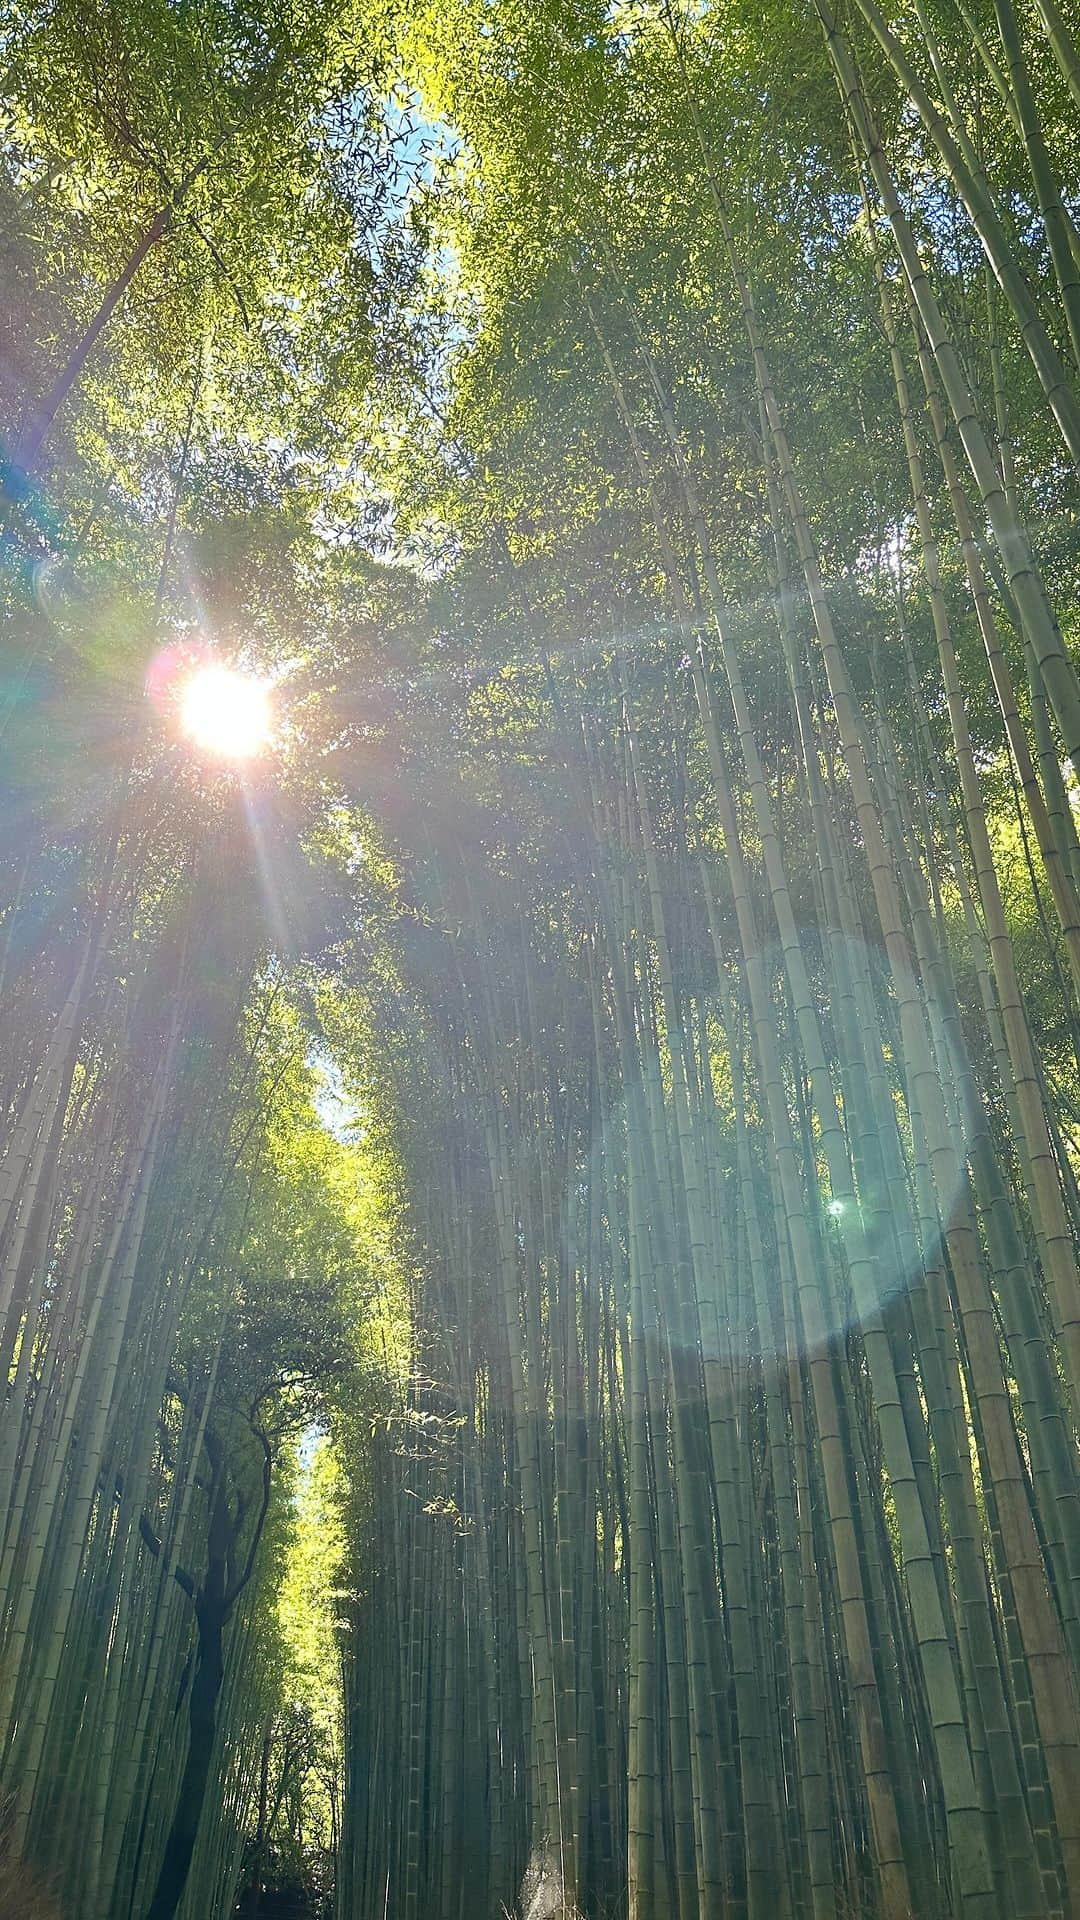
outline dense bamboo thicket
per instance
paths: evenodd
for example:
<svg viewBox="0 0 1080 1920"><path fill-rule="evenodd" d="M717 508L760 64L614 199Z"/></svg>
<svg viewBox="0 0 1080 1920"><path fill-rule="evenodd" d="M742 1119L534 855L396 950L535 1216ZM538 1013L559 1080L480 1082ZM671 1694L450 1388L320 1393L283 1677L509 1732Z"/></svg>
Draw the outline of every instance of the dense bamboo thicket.
<svg viewBox="0 0 1080 1920"><path fill-rule="evenodd" d="M136 868L154 818L131 782L104 846L77 849L97 869L84 912L58 894L47 968L35 963L38 929L27 908L12 912L7 931L5 1101L13 1118L4 1162L3 1273L7 1394L3 1420L2 1782L9 1809L7 1849L39 1861L66 1914L177 1913L228 1911L242 1872L262 1767L279 1764L281 1634L273 1602L288 1514L276 1490L322 1384L349 1349L347 1236L332 1241L333 1203L317 1240L300 1202L305 1181L335 1176L334 1149L312 1110L304 1037L275 979L250 982L250 960L220 908L222 876ZM36 871L35 908L49 904Z"/></svg>
<svg viewBox="0 0 1080 1920"><path fill-rule="evenodd" d="M4 1913L141 1920L327 1911L339 1814L340 1717L332 1611L341 1525L328 1429L334 1397L355 1385L370 1284L359 1158L326 1124L318 1007L328 951L353 914L355 889L322 840L305 777L239 780L178 728L183 686L239 633L261 671L302 633L283 592L289 521L284 438L313 458L319 440L300 415L338 407L368 376L367 273L351 251L383 189L381 171L348 183L369 136L349 16L253 18L59 7L6 10L2 205L5 275L2 547L0 1070L0 1851ZM282 322L303 260L318 312ZM342 134L329 157L320 130L338 117Z"/></svg>
<svg viewBox="0 0 1080 1920"><path fill-rule="evenodd" d="M343 1914L453 1915L518 1903L525 1914L1066 1914L1080 1902L1077 1544L1076 828L1073 808L1076 452L1076 155L1068 29L1054 16L1055 74L1031 19L882 13L862 0L851 17L756 21L734 9L626 9L604 26L555 10L456 48L436 95L477 154L444 218L482 292L479 334L459 377L442 497L463 503L466 553L435 607L432 646L463 650L473 676L446 706L457 765L410 741L425 934L406 949L423 1020L420 1059L400 1088L410 1200L426 1277L415 1304L416 1372L395 1445L379 1438L356 1551L371 1570L353 1625Z"/></svg>
<svg viewBox="0 0 1080 1920"><path fill-rule="evenodd" d="M1080 56L1076 24L1055 0L632 0L83 8L66 0L4 16L10 85L0 195L12 297L3 365L3 917L0 923L0 1786L4 1872L27 1860L69 1920L467 1920L720 1920L1069 1920L1080 1911L1080 547ZM275 709L249 764L220 710L192 729L184 690L227 662Z"/></svg>

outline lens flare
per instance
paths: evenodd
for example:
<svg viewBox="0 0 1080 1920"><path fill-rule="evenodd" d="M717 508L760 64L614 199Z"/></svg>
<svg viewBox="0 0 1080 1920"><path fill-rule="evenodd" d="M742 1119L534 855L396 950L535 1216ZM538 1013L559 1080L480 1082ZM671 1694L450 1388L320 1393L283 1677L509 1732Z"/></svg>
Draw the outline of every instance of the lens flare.
<svg viewBox="0 0 1080 1920"><path fill-rule="evenodd" d="M272 712L268 685L256 676L216 663L201 667L184 683L179 700L180 726L194 746L217 759L233 761L249 760L270 742L272 727Z"/></svg>

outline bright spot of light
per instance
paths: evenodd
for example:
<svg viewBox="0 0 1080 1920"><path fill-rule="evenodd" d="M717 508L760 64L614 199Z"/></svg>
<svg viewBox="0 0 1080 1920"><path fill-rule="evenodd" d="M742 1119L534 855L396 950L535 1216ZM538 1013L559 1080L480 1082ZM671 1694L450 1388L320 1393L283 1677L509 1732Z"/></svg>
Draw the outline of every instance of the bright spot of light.
<svg viewBox="0 0 1080 1920"><path fill-rule="evenodd" d="M219 760L248 760L270 742L272 727L272 712L268 684L256 676L215 662L198 668L181 689L179 703L181 729L196 747Z"/></svg>
<svg viewBox="0 0 1080 1920"><path fill-rule="evenodd" d="M837 1199L833 1199L828 1203L827 1210L830 1217L834 1219L838 1219L842 1217L845 1210L843 1202Z"/></svg>

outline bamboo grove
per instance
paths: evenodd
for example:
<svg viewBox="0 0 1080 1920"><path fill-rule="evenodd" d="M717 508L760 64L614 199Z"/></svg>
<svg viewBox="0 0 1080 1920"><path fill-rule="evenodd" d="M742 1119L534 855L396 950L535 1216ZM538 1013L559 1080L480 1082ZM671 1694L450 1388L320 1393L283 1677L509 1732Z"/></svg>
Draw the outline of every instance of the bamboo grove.
<svg viewBox="0 0 1080 1920"><path fill-rule="evenodd" d="M6 1060L5 1097L18 1117L5 1154L5 1345L3 1651L4 1782L12 1848L43 1863L71 1913L175 1912L190 1876L193 1911L230 1907L244 1864L260 1764L279 1763L279 1640L272 1591L287 1515L273 1495L317 1390L347 1351L346 1290L359 1286L357 1262L341 1265L348 1236L330 1204L318 1247L296 1196L303 1179L334 1177L304 1066L303 1038L273 979L249 985L250 960L214 898L221 888L163 863L171 849L150 795L130 793L112 827L84 906L72 901L56 849L35 849L35 915L12 914L5 956L6 1030L19 1039ZM32 964L43 906L55 916L48 969ZM302 1161L283 1171L283 1150ZM145 870L149 838L157 871Z"/></svg>
<svg viewBox="0 0 1080 1920"><path fill-rule="evenodd" d="M267 524L261 561L228 536L240 516L271 521L272 476L238 444L280 433L282 387L290 387L298 440L301 386L318 384L322 405L367 374L364 272L342 241L346 205L311 129L352 94L349 20L338 11L299 40L284 17L265 34L225 12L214 24L69 9L6 13L3 217L6 269L2 745L3 851L0 1251L3 1370L0 1613L0 1900L16 1916L222 1915L278 1897L284 1911L324 1911L332 1889L339 1765L332 1604L341 1523L326 1430L335 1383L356 1382L369 1284L360 1160L319 1117L319 960L355 904L344 873L325 897L303 781L244 789L179 748L169 691L237 615L240 572L266 575ZM280 313L283 254L306 248L313 275L335 280L318 309L318 369L299 323L289 331L287 380L280 333L252 345L252 318ZM215 221L224 179L232 188L229 295ZM275 895L260 887L254 846L276 869ZM360 190L348 197L349 234L366 218ZM243 616L249 645L258 620L249 595Z"/></svg>
<svg viewBox="0 0 1080 1920"><path fill-rule="evenodd" d="M1080 680L1080 50L1058 0L451 5L121 9L106 27L70 8L14 19L3 195L15 296L6 369L5 651L0 1212L0 1775L6 1863L26 1860L69 1920L225 1917L789 1920L1069 1920L1080 1911ZM176 735L169 690L211 648L274 672L282 738L251 775L209 770Z"/></svg>
<svg viewBox="0 0 1080 1920"><path fill-rule="evenodd" d="M836 81L835 156L850 202L837 377L815 411L783 382L798 357L774 259L782 224L727 124L750 20L628 10L617 49L555 11L441 77L448 112L479 148L458 242L484 279L487 325L466 378L462 442L496 502L435 616L515 672L474 681L468 700L473 808L418 747L424 911L435 926L413 959L426 1037L405 1101L411 1203L431 1276L417 1310L418 1370L398 1449L379 1447L364 1517L371 1581L354 1629L344 1910L455 1914L519 1898L524 1913L1075 1913L1079 1894L1075 1599L1077 1183L1069 1132L1075 1070L1076 846L1068 767L1077 677L1065 638L1076 571L1056 550L1044 569L1026 514L1074 513L1075 126L1052 159L1013 12L999 6L977 86L927 9L892 24L862 0L842 26L821 7L811 71ZM1030 167L1044 244L1038 280L985 164L985 94ZM888 436L858 551L836 539L854 377L867 440ZM992 272L943 260L954 233L924 182L962 206ZM1018 959L1016 836L1039 932ZM1057 99L1073 70L1064 23L1053 17ZM921 131L889 141L898 108L882 60ZM1015 409L1021 388L1038 420L1034 454ZM541 99L524 132L523 72ZM1029 985L1045 964L1055 1011Z"/></svg>

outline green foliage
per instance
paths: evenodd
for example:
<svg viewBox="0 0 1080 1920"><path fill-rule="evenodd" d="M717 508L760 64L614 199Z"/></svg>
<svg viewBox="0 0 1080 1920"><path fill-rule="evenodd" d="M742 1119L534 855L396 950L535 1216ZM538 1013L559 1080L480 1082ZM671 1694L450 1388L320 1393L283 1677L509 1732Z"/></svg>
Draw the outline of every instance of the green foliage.
<svg viewBox="0 0 1080 1920"><path fill-rule="evenodd" d="M78 1920L144 1909L175 1810L196 1652L190 1602L230 1532L222 1720L192 1862L185 1920L295 1906L345 1916L498 1911L553 1863L591 1912L873 1913L1065 1909L1080 1871L1069 1691L1077 1644L1075 1336L1077 937L1053 873L1080 876L1065 722L1078 632L1077 486L1016 289L1072 379L1068 297L1004 57L1002 0L886 7L907 81L860 1L842 21L972 409L935 426L890 219L867 184L816 9L781 0L203 4L54 2L1 9L0 215L9 298L0 390L5 436L0 980L5 1410L0 1425L0 1781L17 1795L20 1844L64 1833L56 1869ZM272 678L278 739L243 773L198 759L178 735L169 672L206 646ZM1080 172L1069 76L1034 4L1019 25L1062 219L1075 218ZM989 198L1015 282L989 276L941 125ZM963 446L971 419L988 435L1011 532L996 545ZM921 1247L908 1292L867 1304L855 1223L866 1215L877 1274ZM915 502L897 388L905 383L942 583ZM1037 577L1055 608L1033 642L1016 595Z"/></svg>

